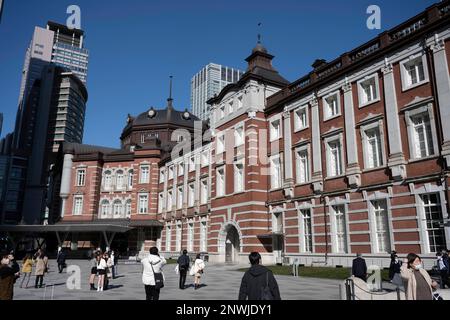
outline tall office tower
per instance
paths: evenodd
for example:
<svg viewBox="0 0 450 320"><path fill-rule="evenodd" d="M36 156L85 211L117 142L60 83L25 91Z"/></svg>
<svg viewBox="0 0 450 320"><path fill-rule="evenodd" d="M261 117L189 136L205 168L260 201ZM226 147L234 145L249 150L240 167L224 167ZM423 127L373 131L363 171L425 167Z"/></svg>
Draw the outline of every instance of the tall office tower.
<svg viewBox="0 0 450 320"><path fill-rule="evenodd" d="M237 82L244 73L243 71L213 63L210 63L204 67L196 74L191 78L191 101L192 113L202 120L208 120L210 112L209 107L206 102L217 94L228 84Z"/></svg>
<svg viewBox="0 0 450 320"><path fill-rule="evenodd" d="M36 27L30 44L26 52L21 83L14 135L14 147L19 148L19 141L23 140L21 128L25 125L23 124L26 104L23 97L27 97L35 81L41 77L42 71L45 66L52 62L57 65L65 67L69 69L86 85L88 60L89 55L88 50L84 48L84 31L76 29L70 29L63 25L49 21L46 28Z"/></svg>

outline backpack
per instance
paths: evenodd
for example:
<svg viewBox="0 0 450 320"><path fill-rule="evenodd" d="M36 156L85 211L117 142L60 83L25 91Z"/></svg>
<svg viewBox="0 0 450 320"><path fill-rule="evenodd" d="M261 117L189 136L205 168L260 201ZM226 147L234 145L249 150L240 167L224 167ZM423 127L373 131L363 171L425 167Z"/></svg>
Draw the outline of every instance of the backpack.
<svg viewBox="0 0 450 320"><path fill-rule="evenodd" d="M272 293L269 287L269 283L268 276L269 272L266 272L266 283L265 287L262 287L261 290L261 300L274 300L273 294Z"/></svg>

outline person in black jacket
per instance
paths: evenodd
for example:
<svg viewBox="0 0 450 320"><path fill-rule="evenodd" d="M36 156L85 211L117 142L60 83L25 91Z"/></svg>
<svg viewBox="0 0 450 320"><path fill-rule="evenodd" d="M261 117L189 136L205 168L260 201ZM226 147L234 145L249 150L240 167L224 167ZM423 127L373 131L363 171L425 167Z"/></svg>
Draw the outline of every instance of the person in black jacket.
<svg viewBox="0 0 450 320"><path fill-rule="evenodd" d="M183 254L179 257L177 261L179 272L180 277L179 282L179 288L183 290L185 289L185 284L187 272L189 269L190 264L190 260L188 256L187 255L187 250L183 250Z"/></svg>
<svg viewBox="0 0 450 320"><path fill-rule="evenodd" d="M352 269L352 275L365 281L367 280L367 268L365 260L363 259L361 254L359 252L357 255L357 258L353 260Z"/></svg>
<svg viewBox="0 0 450 320"><path fill-rule="evenodd" d="M11 251L8 256L8 258L10 262L10 266L12 269L15 275L14 280L14 284L16 281L20 276L20 267L19 265L15 259L14 255L14 251Z"/></svg>
<svg viewBox="0 0 450 320"><path fill-rule="evenodd" d="M401 270L402 262L398 257L396 251L392 251L391 256L391 260L389 270L389 277L390 281L398 286L402 286L403 280L401 280Z"/></svg>
<svg viewBox="0 0 450 320"><path fill-rule="evenodd" d="M58 254L57 257L57 261L59 273L62 273L64 268L66 267L66 254L65 249L61 249Z"/></svg>
<svg viewBox="0 0 450 320"><path fill-rule="evenodd" d="M265 267L260 264L261 260L261 255L257 252L253 252L249 254L249 258L251 265L250 269L246 271L242 279L239 294L239 300L256 300L269 299L267 296L263 298L267 291L270 291L271 298L274 300L281 300L280 294L277 282L273 274L269 269Z"/></svg>

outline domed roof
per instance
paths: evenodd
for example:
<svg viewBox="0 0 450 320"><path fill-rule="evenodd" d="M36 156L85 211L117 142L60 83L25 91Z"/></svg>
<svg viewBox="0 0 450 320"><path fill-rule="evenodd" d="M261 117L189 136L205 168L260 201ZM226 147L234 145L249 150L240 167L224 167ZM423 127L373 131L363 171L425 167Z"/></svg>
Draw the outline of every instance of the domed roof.
<svg viewBox="0 0 450 320"><path fill-rule="evenodd" d="M152 107L135 117L129 116L127 121L127 125L124 130L130 127L139 126L158 125L171 124L177 126L194 127L194 121L201 121L200 119L191 113L186 109L182 111L175 110L172 105L172 100L168 98L168 106L164 109L156 109Z"/></svg>
<svg viewBox="0 0 450 320"><path fill-rule="evenodd" d="M258 52L267 53L268 53L267 49L260 43L262 42L258 42L256 46L253 48L252 53Z"/></svg>

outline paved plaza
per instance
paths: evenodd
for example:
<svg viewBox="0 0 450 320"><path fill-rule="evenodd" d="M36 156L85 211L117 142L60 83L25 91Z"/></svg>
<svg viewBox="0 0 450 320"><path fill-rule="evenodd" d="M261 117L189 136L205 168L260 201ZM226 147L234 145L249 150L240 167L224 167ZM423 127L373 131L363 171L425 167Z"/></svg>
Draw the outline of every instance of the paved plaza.
<svg viewBox="0 0 450 320"><path fill-rule="evenodd" d="M14 300L48 300L52 299L57 300L144 300L145 296L141 273L142 267L139 263L127 264L120 262L118 266L119 278L110 281L110 289L104 292L90 291L88 281L90 271L89 262L85 260L68 260L67 265L79 265L81 272L81 290L68 290L66 283L69 276L66 272L58 273L56 263L53 259L50 263L50 272L45 276L44 281L46 288L34 289L35 276L31 277L28 289L19 288L21 279L17 280L14 290ZM243 273L235 270L247 266L226 265L222 264L214 265L207 265L202 281L203 285L200 289L196 290L192 287L182 290L178 289L178 275L174 272L175 264L168 264L163 269L166 281L165 286L161 291L160 300L237 300L239 288ZM334 300L339 299L339 285L342 281L286 276L277 275L276 278L278 282L282 299L287 300ZM190 286L194 280L189 275L185 285Z"/></svg>

